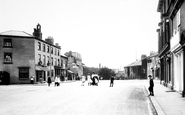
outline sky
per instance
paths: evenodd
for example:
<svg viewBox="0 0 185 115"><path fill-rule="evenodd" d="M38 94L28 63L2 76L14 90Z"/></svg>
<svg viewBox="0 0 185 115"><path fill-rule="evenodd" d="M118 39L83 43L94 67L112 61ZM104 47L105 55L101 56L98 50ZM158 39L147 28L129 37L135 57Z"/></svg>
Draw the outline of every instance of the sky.
<svg viewBox="0 0 185 115"><path fill-rule="evenodd" d="M43 37L43 40L49 36L53 37L55 43L59 43L61 47L61 53L63 54L69 51L77 52L81 55L82 59L82 63L89 67L98 67L99 65L110 68L115 69L122 69L129 64L138 60L139 60L142 54L149 56L150 51L158 52L158 35L156 31L159 28L158 25L160 17L159 13L157 11L158 0L0 0L0 32L12 30L24 31L28 33L32 34L34 29L38 23L41 25L41 29Z"/></svg>

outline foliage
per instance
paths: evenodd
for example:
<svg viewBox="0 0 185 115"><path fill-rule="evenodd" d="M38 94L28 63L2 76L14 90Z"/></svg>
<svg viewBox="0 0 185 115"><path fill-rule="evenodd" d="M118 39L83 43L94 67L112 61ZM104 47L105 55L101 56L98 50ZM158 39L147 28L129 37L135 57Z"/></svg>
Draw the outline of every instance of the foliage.
<svg viewBox="0 0 185 115"><path fill-rule="evenodd" d="M86 75L89 73L92 74L93 72L98 73L99 72L99 68L91 67L87 67L86 65L83 69L83 74Z"/></svg>
<svg viewBox="0 0 185 115"><path fill-rule="evenodd" d="M111 76L116 74L115 73L113 70L106 67L103 68L102 67L99 71L99 76L104 78L103 79L103 80L107 80L110 79Z"/></svg>

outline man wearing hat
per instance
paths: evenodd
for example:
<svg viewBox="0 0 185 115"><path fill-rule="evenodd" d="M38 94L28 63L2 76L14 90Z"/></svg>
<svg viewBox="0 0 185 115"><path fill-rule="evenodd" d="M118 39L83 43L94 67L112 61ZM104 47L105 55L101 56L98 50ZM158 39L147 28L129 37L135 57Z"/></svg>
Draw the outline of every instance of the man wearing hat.
<svg viewBox="0 0 185 115"><path fill-rule="evenodd" d="M148 89L150 93L149 96L154 96L154 94L153 90L154 84L153 79L151 75L148 76L150 80L149 82L149 86L150 85Z"/></svg>

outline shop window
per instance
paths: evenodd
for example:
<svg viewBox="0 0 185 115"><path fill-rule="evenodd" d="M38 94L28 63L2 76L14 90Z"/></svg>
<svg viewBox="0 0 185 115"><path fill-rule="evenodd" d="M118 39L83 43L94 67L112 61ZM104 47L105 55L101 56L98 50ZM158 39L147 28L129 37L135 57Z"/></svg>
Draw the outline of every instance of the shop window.
<svg viewBox="0 0 185 115"><path fill-rule="evenodd" d="M6 52L4 54L4 64L11 64L12 62L12 53Z"/></svg>
<svg viewBox="0 0 185 115"><path fill-rule="evenodd" d="M4 47L10 47L11 49L12 45L12 39L4 39Z"/></svg>
<svg viewBox="0 0 185 115"><path fill-rule="evenodd" d="M29 79L29 67L19 67L19 79Z"/></svg>

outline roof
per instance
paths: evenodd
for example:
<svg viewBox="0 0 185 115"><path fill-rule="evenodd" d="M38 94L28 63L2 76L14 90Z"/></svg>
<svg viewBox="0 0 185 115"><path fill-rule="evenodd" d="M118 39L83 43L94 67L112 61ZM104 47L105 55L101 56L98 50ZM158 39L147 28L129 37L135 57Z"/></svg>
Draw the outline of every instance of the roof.
<svg viewBox="0 0 185 115"><path fill-rule="evenodd" d="M7 36L13 36L26 37L34 37L34 36L23 31L10 30L10 31L1 32L0 35Z"/></svg>
<svg viewBox="0 0 185 115"><path fill-rule="evenodd" d="M130 67L137 66L141 66L141 60L134 62L124 67Z"/></svg>

